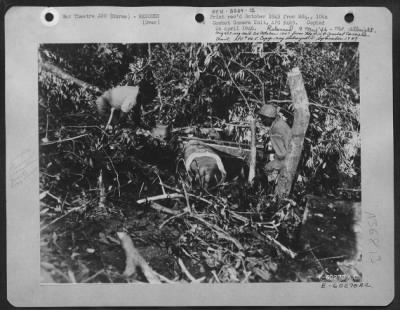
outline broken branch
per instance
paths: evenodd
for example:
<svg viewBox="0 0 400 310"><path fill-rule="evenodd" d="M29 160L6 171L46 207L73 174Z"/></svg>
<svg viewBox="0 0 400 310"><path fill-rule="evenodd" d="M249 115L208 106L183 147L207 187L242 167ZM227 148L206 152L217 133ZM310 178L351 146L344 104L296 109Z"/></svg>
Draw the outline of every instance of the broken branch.
<svg viewBox="0 0 400 310"><path fill-rule="evenodd" d="M159 200L170 199L180 198L184 198L184 195L176 193L172 193L174 194L166 194L149 197L144 198L136 201L137 204L142 204Z"/></svg>
<svg viewBox="0 0 400 310"><path fill-rule="evenodd" d="M45 142L47 143L42 143L39 145L48 145L70 141L81 138L85 136L88 136L88 134L84 134L74 137L61 140L55 141Z"/></svg>
<svg viewBox="0 0 400 310"><path fill-rule="evenodd" d="M153 202L150 203L150 207L158 211L166 213L173 215L180 215L181 213L180 211L172 210L161 205L153 201Z"/></svg>
<svg viewBox="0 0 400 310"><path fill-rule="evenodd" d="M140 268L149 283L161 283L157 275L148 264L135 247L132 240L129 235L125 232L118 232L117 234L121 242L121 246L122 246L125 252L126 256L126 266L123 274L127 277L131 276L135 273L137 268Z"/></svg>

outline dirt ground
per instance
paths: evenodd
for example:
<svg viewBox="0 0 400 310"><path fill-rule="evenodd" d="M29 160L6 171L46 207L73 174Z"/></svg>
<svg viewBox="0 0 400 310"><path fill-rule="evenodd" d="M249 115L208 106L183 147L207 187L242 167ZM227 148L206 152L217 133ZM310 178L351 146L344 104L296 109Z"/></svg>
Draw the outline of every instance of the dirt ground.
<svg viewBox="0 0 400 310"><path fill-rule="evenodd" d="M129 278L122 276L125 266L125 253L121 246L116 233L120 231L128 232L140 253L154 270L169 279L176 281L188 281L177 262L179 257L194 278L206 277L205 282L216 282L213 273L217 272L220 276L219 280L235 281L234 273L229 280L228 270L220 271L232 267L231 261L221 264L211 246L204 246L205 241L198 236L195 231L198 227L188 227L188 222L182 219L171 220L171 216L154 210L147 205L138 206L128 202L130 197L122 197L119 203L114 202L110 213L104 216L97 214L93 218L84 217L78 213L72 213L53 224L43 228L41 236L41 255L42 269L51 274L53 281L61 283L77 282L110 283L147 281L140 272ZM308 207L307 221L293 235L293 240L283 238L281 242L291 247L298 255L294 258L280 255L279 251L264 241L260 235L248 235L245 242L250 245L244 253L246 256L253 257L255 267L262 261L268 265L268 274L264 273L247 280L254 282L320 281L324 274L344 274L337 263L355 255L356 241L352 220L353 202L314 198L312 205ZM49 216L49 212L42 215L42 220L46 221ZM248 268L258 269L251 265L251 258L247 264Z"/></svg>

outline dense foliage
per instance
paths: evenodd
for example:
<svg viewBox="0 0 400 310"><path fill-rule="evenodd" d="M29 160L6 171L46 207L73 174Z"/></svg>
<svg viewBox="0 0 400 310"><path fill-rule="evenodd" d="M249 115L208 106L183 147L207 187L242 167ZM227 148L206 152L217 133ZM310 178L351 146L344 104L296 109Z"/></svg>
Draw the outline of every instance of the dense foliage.
<svg viewBox="0 0 400 310"><path fill-rule="evenodd" d="M144 110L150 110L159 106L159 112L150 114L144 118L151 127L157 122L179 127L193 125L212 126L226 128L226 139L246 140L246 133L234 132L227 124L242 121L265 102L272 102L279 106L282 114L291 125L292 117L290 95L286 81L286 73L292 66L298 66L302 72L310 102L311 118L299 171L299 185L309 186L308 191L315 189L315 184L323 184L326 190L334 190L350 180L352 185L358 186L360 173L359 99L358 54L357 44L312 43L308 44L266 44L259 46L248 44L179 44L123 45L114 44L70 45L42 45L41 54L46 61L51 61L72 75L104 90L119 85L140 85L142 89ZM112 158L124 159L134 154L136 136L131 127L123 128L104 139L100 128L92 129L88 126L98 126L102 124L93 108L96 95L43 71L40 75L39 93L40 101L40 138L46 142L69 138L75 133L83 133L89 135L83 139L41 148L46 152L53 148L66 153L62 167L76 167L75 173L85 172L95 162L100 149L105 149ZM45 157L42 167L57 163L50 157ZM75 131L77 125L83 126L80 132ZM60 174L60 180L68 176ZM75 151L68 154L73 146Z"/></svg>
<svg viewBox="0 0 400 310"><path fill-rule="evenodd" d="M154 44L112 44L40 45L39 61L53 64L71 76L96 87L103 91L119 85L139 85L141 91L139 101L143 108L141 123L131 115L115 123L111 132L104 129L107 119L98 115L94 102L101 93L80 87L70 79L62 79L45 69L39 71L40 190L43 194L41 214L58 219L59 214L79 204L79 213L88 214L98 204L101 191L100 178L104 183L107 200L113 202L115 213L120 212L124 204L132 204L133 199L160 194L160 182L184 190L185 179L179 164L181 144L175 134L166 143L153 138L147 130L158 124L165 124L175 128L191 126L216 128L223 139L244 143L249 143L249 130L240 126L263 104L269 102L278 106L280 115L291 125L293 121L293 111L286 73L293 67L300 67L310 103L311 118L307 132L292 199L283 206L266 193L262 181L251 187L235 179L219 189L213 197L198 188L192 188L192 195L202 198L191 212L208 214L218 237L193 222L197 220L190 217L175 221L180 234L177 251L190 252L194 260L204 259L210 268L220 267L219 279L225 281L253 281L270 279L268 271L276 271L276 252L265 246L260 234L288 243L301 220L300 205L305 194L327 194L339 197L342 188L350 187L357 190L360 186L359 60L358 45L354 43L217 44L184 43ZM229 236L233 236L244 245L244 249L233 245ZM204 244L206 240L216 250L212 252ZM196 135L206 137L199 128ZM263 132L258 132L258 137L261 144ZM171 202L167 205L173 208L178 206ZM246 274L246 268L255 272Z"/></svg>

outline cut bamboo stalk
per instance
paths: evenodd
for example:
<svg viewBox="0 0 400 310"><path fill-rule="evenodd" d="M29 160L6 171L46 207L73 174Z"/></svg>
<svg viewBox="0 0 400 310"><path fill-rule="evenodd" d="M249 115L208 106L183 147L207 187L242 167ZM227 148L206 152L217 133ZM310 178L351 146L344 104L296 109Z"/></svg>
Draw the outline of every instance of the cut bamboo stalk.
<svg viewBox="0 0 400 310"><path fill-rule="evenodd" d="M249 164L249 169L248 182L252 184L254 177L255 179L256 165L256 157L257 153L256 146L256 122L254 118L252 117L250 121L251 137L250 155Z"/></svg>

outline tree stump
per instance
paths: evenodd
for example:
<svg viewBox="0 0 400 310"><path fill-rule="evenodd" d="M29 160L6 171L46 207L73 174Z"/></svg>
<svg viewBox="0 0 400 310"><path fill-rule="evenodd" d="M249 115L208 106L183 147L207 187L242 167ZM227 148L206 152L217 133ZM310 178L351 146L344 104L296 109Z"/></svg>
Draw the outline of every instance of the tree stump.
<svg viewBox="0 0 400 310"><path fill-rule="evenodd" d="M289 195L291 190L302 151L305 134L308 127L310 116L308 99L303 80L300 70L297 68L293 68L291 72L288 73L288 81L293 103L294 113L294 117L292 129L292 137L289 146L288 153L285 159L284 167L280 171L275 192L279 197L285 197Z"/></svg>

